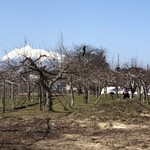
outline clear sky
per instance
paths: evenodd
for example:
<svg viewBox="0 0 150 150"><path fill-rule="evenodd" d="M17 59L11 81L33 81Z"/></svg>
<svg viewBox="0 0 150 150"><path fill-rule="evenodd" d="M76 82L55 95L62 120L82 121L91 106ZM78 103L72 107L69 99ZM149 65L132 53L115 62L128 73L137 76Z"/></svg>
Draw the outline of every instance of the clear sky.
<svg viewBox="0 0 150 150"><path fill-rule="evenodd" d="M142 61L144 65L145 64L150 63L150 0L0 0L0 56L4 55L4 49L8 52L10 51L15 47L21 47L26 39L34 48L55 47L57 43L61 33L63 34L64 44L69 48L73 47L74 44L88 44L99 48L102 47L106 49L108 58L110 62L117 59L119 53L120 58L120 62L129 62L132 58L136 58L141 65Z"/></svg>

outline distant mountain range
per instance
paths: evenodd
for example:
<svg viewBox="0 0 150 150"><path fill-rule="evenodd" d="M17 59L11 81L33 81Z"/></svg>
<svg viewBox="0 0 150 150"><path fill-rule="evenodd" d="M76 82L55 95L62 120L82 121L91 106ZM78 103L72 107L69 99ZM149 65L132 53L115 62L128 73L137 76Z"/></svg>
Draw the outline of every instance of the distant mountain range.
<svg viewBox="0 0 150 150"><path fill-rule="evenodd" d="M5 66L9 63L8 62L11 64L15 64L17 65L26 58L26 57L31 58L34 60L35 60L41 56L42 55L46 56L41 58L40 59L37 63L38 63L43 66L47 66L48 68L52 68L54 62L55 63L59 63L61 62L63 57L57 52L49 51L50 52L40 49L33 49L31 46L27 45L26 46L19 49L17 49L17 48L11 51L0 59L0 65L1 69L3 67L7 67Z"/></svg>

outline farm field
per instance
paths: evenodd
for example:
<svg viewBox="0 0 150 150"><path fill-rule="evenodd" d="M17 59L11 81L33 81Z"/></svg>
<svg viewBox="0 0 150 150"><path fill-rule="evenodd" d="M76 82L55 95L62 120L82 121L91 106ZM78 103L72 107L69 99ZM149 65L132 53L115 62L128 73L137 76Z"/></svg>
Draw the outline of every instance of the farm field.
<svg viewBox="0 0 150 150"><path fill-rule="evenodd" d="M84 104L81 100L78 99L75 106L74 110L64 111L57 102L54 106L57 112L51 112L39 111L36 105L11 112L12 113L1 114L0 119L0 150L13 150L11 149L18 150L69 150L67 149L76 150L100 150L98 149L105 150L144 150L142 149L149 150L150 148L150 107L143 104L135 100L105 100L101 99L94 105L92 99L89 104Z"/></svg>

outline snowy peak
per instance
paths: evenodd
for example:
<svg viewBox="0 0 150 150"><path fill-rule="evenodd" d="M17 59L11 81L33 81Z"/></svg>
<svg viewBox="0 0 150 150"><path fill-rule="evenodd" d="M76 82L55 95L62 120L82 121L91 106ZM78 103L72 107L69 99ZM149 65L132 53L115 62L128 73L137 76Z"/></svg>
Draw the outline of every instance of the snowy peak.
<svg viewBox="0 0 150 150"><path fill-rule="evenodd" d="M42 55L45 55L50 58L57 59L59 62L61 59L61 57L59 53L55 52L48 52L44 50L40 49L33 49L31 46L27 45L25 47L18 49L17 48L13 50L1 58L2 61L11 60L22 59L26 56L27 57L33 58L37 58Z"/></svg>

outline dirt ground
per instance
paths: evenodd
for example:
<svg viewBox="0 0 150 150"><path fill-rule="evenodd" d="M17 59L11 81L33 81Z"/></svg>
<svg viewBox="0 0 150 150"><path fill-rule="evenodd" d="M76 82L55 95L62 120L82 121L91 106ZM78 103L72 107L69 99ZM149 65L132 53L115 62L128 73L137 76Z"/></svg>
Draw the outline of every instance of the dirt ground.
<svg viewBox="0 0 150 150"><path fill-rule="evenodd" d="M0 150L8 150L6 149L14 150L144 150L150 150L150 109L144 105L138 102L134 101L116 101L118 102L96 104L97 105L83 109L76 110L72 113L65 115L57 115L57 117L50 116L48 117L38 116L32 117L23 116L17 117L7 116L0 118Z"/></svg>

